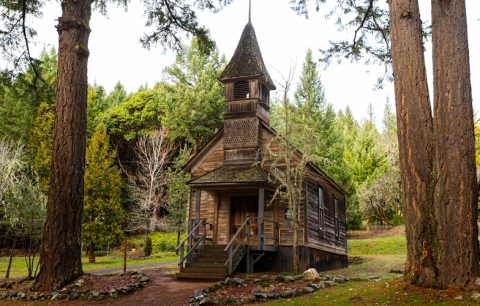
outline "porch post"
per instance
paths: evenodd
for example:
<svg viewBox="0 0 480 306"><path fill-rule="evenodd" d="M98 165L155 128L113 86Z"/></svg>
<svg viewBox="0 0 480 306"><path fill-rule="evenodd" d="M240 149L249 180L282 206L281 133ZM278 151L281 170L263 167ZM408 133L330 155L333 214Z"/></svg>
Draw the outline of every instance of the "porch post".
<svg viewBox="0 0 480 306"><path fill-rule="evenodd" d="M196 202L195 217L194 226L196 226L199 224L200 220L200 212L201 196L202 190L201 188L197 188L196 193ZM194 234L194 236L198 236L199 234L199 228L197 228Z"/></svg>
<svg viewBox="0 0 480 306"><path fill-rule="evenodd" d="M264 219L263 221L264 215L264 188L260 186L259 190L259 194L258 213L258 242L259 250L262 250L263 246L263 239L261 236L263 235L263 231Z"/></svg>

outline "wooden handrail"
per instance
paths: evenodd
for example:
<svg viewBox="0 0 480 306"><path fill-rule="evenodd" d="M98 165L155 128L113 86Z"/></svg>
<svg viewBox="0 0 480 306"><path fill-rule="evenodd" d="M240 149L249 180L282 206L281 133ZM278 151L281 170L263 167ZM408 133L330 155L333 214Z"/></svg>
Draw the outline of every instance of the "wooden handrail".
<svg viewBox="0 0 480 306"><path fill-rule="evenodd" d="M240 232L250 219L250 217L247 217L247 219L245 221L239 229L235 235L230 241L224 250L225 251L227 251L231 244L233 244L234 240L236 239Z"/></svg>
<svg viewBox="0 0 480 306"><path fill-rule="evenodd" d="M184 244L187 239L189 239L190 236L194 233L197 228L199 228L200 225L202 225L203 221L201 222L199 222L197 226L191 231L183 241L179 243L179 244L175 250L175 251L183 244ZM205 219L191 219L194 220L207 220ZM191 221L190 219L189 221Z"/></svg>

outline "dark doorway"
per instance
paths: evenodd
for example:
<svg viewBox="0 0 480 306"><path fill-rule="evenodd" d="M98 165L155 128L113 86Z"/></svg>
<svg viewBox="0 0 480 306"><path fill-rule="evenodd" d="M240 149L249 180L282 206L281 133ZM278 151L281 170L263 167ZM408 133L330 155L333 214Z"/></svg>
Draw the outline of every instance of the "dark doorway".
<svg viewBox="0 0 480 306"><path fill-rule="evenodd" d="M237 232L245 221L247 217L258 217L258 196L248 196L244 197L231 197L231 227L230 231L231 235L230 239L232 239ZM252 219L250 226L250 234L257 235L258 221L257 219ZM245 226L234 241L235 244L238 244L244 236L246 234L247 226ZM258 239L254 238L251 238L250 243L253 244L257 244ZM246 240L242 244L246 244Z"/></svg>

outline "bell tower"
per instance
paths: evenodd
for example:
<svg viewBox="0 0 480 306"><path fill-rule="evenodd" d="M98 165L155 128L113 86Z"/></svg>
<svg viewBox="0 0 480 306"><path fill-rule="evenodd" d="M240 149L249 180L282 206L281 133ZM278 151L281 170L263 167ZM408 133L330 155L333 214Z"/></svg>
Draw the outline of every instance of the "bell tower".
<svg viewBox="0 0 480 306"><path fill-rule="evenodd" d="M251 164L259 160L258 152L260 145L260 121L269 124L270 96L270 91L276 89L265 66L249 13L249 21L245 27L233 57L219 78L225 86L224 144L224 165L244 165Z"/></svg>

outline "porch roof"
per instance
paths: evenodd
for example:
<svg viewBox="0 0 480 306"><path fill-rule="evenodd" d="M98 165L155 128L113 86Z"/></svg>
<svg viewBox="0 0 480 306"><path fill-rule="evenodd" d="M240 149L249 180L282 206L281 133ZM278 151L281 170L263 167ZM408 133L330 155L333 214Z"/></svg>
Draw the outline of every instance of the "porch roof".
<svg viewBox="0 0 480 306"><path fill-rule="evenodd" d="M198 177L194 178L187 182L187 184L202 184L235 183L262 182L268 182L268 173L266 173L266 170L257 165L251 166L237 166L233 167L223 166L206 173Z"/></svg>

